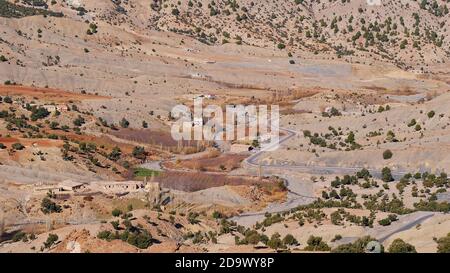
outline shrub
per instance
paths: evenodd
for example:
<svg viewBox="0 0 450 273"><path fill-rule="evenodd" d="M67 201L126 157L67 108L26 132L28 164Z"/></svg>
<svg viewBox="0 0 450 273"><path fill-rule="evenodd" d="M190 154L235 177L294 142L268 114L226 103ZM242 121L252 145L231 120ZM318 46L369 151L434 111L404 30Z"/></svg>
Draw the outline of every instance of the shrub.
<svg viewBox="0 0 450 273"><path fill-rule="evenodd" d="M387 167L386 167L382 169L382 180L385 182L389 182L394 181L394 179L392 175L391 170Z"/></svg>
<svg viewBox="0 0 450 273"><path fill-rule="evenodd" d="M115 208L112 212L112 216L117 217L119 217L122 213L122 211L121 210L116 208L116 210Z"/></svg>
<svg viewBox="0 0 450 273"><path fill-rule="evenodd" d="M297 245L298 243L298 242L293 235L289 234L288 234L283 238L282 243L285 245Z"/></svg>
<svg viewBox="0 0 450 273"><path fill-rule="evenodd" d="M130 124L129 121L124 118L123 117L119 124L122 128L128 128Z"/></svg>
<svg viewBox="0 0 450 273"><path fill-rule="evenodd" d="M439 238L437 241L438 245L437 250L438 253L450 253L450 233L448 233L446 237Z"/></svg>
<svg viewBox="0 0 450 273"><path fill-rule="evenodd" d="M380 219L382 220L378 221L379 224L383 226L389 226L391 224L391 220L388 218L384 218L386 219Z"/></svg>
<svg viewBox="0 0 450 273"><path fill-rule="evenodd" d="M392 158L393 154L391 150L387 150L383 152L383 159L387 160Z"/></svg>
<svg viewBox="0 0 450 273"><path fill-rule="evenodd" d="M389 247L388 252L393 253L417 253L417 252L414 246L405 242L401 239L395 239Z"/></svg>
<svg viewBox="0 0 450 273"><path fill-rule="evenodd" d="M85 119L83 117L79 116L73 121L73 124L76 126L83 126L81 125L85 124Z"/></svg>
<svg viewBox="0 0 450 273"><path fill-rule="evenodd" d="M365 236L361 238L360 238L354 242L353 243L345 244L339 246L332 250L333 253L364 253L365 249L369 242L377 240L369 236ZM383 246L381 250L382 252L384 251Z"/></svg>
<svg viewBox="0 0 450 273"><path fill-rule="evenodd" d="M274 233L271 237L269 241L267 242L267 246L268 246L273 249L282 249L287 247L282 243L282 242L280 238L280 234L278 233Z"/></svg>
<svg viewBox="0 0 450 273"><path fill-rule="evenodd" d="M23 150L25 147L20 143L13 143L11 147L15 150Z"/></svg>
<svg viewBox="0 0 450 273"><path fill-rule="evenodd" d="M26 239L26 233L25 233L21 231L20 231L16 233L15 233L13 237L12 236L12 241L15 242L16 242Z"/></svg>
<svg viewBox="0 0 450 273"><path fill-rule="evenodd" d="M180 14L179 10L177 8L173 8L175 9L172 9L172 15L177 16Z"/></svg>
<svg viewBox="0 0 450 273"><path fill-rule="evenodd" d="M145 159L146 155L145 148L140 146L136 146L136 148L135 146L132 153L135 158L140 159Z"/></svg>
<svg viewBox="0 0 450 273"><path fill-rule="evenodd" d="M38 108L34 107L31 112L32 112L30 117L32 121L38 121L36 120L45 118L50 115L50 112L46 109L42 107L40 107Z"/></svg>
<svg viewBox="0 0 450 273"><path fill-rule="evenodd" d="M286 48L285 44L281 43L280 42L277 46L279 50L280 49L281 50Z"/></svg>
<svg viewBox="0 0 450 273"><path fill-rule="evenodd" d="M6 103L11 104L13 102L11 98L9 96L5 96L7 97L4 97L3 101Z"/></svg>
<svg viewBox="0 0 450 273"><path fill-rule="evenodd" d="M45 243L44 241L44 247L46 248L50 248L54 243L58 241L58 236L55 234L49 234L47 239Z"/></svg>
<svg viewBox="0 0 450 273"><path fill-rule="evenodd" d="M329 251L332 249L323 241L322 237L316 237L311 235L308 240L307 243L307 247L305 247L305 250L308 251Z"/></svg>
<svg viewBox="0 0 450 273"><path fill-rule="evenodd" d="M56 203L52 201L47 197L45 197L41 202L41 211L45 214L56 213L60 213L62 210L61 206L57 205Z"/></svg>

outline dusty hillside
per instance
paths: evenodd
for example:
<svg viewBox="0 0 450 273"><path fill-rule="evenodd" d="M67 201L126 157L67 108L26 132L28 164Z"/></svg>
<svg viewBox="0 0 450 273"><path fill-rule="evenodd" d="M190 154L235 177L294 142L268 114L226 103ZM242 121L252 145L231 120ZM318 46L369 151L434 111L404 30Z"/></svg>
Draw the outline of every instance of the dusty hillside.
<svg viewBox="0 0 450 273"><path fill-rule="evenodd" d="M286 49L293 54L314 54L329 58L344 57L347 61L369 63L375 61L390 62L405 68L428 71L431 64L445 63L449 56L449 41L445 38L449 35L448 5L447 1L382 1L382 6L369 6L365 0L339 1L335 0L324 3L309 0L257 1L246 0L236 1L210 1L206 0L176 1L158 1L154 0L149 10L147 1L124 1L117 5L100 5L93 13L99 14L99 19L117 25L130 25L134 28L148 28L166 30L193 37L206 44L218 44L231 43L252 45L260 47ZM91 4L85 3L89 11Z"/></svg>

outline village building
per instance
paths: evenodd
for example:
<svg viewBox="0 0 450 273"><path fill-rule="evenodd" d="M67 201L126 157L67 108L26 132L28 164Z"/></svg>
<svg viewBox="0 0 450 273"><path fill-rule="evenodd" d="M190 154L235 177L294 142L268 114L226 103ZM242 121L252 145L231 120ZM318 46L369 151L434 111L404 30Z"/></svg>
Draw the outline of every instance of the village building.
<svg viewBox="0 0 450 273"><path fill-rule="evenodd" d="M81 182L75 182L70 180L66 180L56 184L44 183L38 183L34 185L34 191L37 193L47 192L51 192L55 193L55 194L64 192L65 193L73 193L81 190L86 188L86 184Z"/></svg>
<svg viewBox="0 0 450 273"><path fill-rule="evenodd" d="M100 191L105 193L116 194L124 194L128 193L137 192L143 190L145 186L144 182L140 181L97 181L91 183L91 189Z"/></svg>
<svg viewBox="0 0 450 273"><path fill-rule="evenodd" d="M56 105L42 105L42 108L46 109L48 112L56 112L57 108L56 109Z"/></svg>
<svg viewBox="0 0 450 273"><path fill-rule="evenodd" d="M72 180L67 180L58 184L59 191L62 192L75 192L83 189L87 186L86 185L85 183L70 181Z"/></svg>

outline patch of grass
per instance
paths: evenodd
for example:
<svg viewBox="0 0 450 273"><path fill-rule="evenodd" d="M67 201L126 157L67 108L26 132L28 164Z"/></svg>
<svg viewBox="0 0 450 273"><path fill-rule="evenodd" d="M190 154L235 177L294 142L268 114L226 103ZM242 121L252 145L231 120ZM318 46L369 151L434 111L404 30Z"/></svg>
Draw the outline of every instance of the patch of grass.
<svg viewBox="0 0 450 273"><path fill-rule="evenodd" d="M113 200L112 203L112 207L120 210L125 213L128 212L128 208L131 204L131 206L134 210L147 208L146 207L146 205L147 203L139 199L135 198L131 198L127 199L123 199ZM112 213L107 214L110 216L111 214Z"/></svg>
<svg viewBox="0 0 450 273"><path fill-rule="evenodd" d="M135 169L134 170L134 176L137 177L145 177L158 176L162 173L161 172L144 168L137 168Z"/></svg>

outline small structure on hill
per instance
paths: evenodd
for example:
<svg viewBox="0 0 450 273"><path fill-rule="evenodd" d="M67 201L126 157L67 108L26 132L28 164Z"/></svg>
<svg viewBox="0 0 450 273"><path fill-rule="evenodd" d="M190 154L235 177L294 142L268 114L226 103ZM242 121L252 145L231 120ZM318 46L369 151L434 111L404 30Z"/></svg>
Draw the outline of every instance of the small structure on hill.
<svg viewBox="0 0 450 273"><path fill-rule="evenodd" d="M143 181L97 181L91 183L91 188L105 193L114 194L124 194L136 192L143 190L145 186Z"/></svg>
<svg viewBox="0 0 450 273"><path fill-rule="evenodd" d="M75 182L71 180L66 180L58 184L59 191L62 192L75 192L85 188L86 184L84 183L79 182Z"/></svg>

